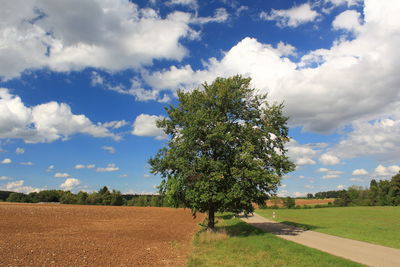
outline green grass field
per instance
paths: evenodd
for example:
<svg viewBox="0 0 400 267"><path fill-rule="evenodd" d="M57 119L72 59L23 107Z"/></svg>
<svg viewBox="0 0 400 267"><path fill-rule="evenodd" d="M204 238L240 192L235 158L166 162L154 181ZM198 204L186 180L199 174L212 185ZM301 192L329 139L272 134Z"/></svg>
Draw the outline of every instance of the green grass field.
<svg viewBox="0 0 400 267"><path fill-rule="evenodd" d="M275 211L277 216L275 220L289 224L300 226L309 229L320 232L343 237L396 248L400 248L400 206L395 207L391 206L383 207L354 207L332 208L306 209L283 209L271 210L273 209L257 210L256 212L261 215L272 220L272 212Z"/></svg>
<svg viewBox="0 0 400 267"><path fill-rule="evenodd" d="M218 234L211 234L207 232L199 232L195 238L193 251L187 266L273 266L341 266L364 266L353 262L327 254L323 252L281 239L247 224L240 220L229 215L219 217L224 218L223 222L218 224Z"/></svg>

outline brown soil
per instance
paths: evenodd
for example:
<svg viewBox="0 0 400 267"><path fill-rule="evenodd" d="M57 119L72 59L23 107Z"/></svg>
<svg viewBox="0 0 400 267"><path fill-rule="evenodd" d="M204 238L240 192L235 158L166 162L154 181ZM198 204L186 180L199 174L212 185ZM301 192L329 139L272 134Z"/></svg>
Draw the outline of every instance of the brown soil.
<svg viewBox="0 0 400 267"><path fill-rule="evenodd" d="M0 203L0 266L161 266L184 266L191 247L192 236L198 228L197 224L205 217L201 214L194 220L189 210L165 208L114 207L43 204L10 204Z"/></svg>
<svg viewBox="0 0 400 267"><path fill-rule="evenodd" d="M307 205L326 204L334 201L333 197L332 199L295 199L295 204L300 206ZM267 202L267 206L270 207L275 205L279 207L283 207L283 201L284 200L280 199L275 201L268 200ZM254 204L255 208L259 208L257 204Z"/></svg>
<svg viewBox="0 0 400 267"><path fill-rule="evenodd" d="M301 205L299 206L306 205L311 205L322 204L326 204L335 200L333 199L296 199L295 201L296 205Z"/></svg>

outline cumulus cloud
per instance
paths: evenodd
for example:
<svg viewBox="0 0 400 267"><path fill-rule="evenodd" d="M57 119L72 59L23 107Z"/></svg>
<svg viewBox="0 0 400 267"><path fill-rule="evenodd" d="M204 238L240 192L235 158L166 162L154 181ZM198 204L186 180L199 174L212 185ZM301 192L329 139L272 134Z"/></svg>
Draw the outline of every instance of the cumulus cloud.
<svg viewBox="0 0 400 267"><path fill-rule="evenodd" d="M61 1L53 1L35 0L31 1L15 0L3 4L0 16L2 20L0 27L0 40L2 53L0 53L0 76L7 78L16 77L23 71L27 69L48 68L55 71L65 71L78 70L88 67L102 68L113 71L128 68L135 68L151 64L154 59L162 59L181 60L187 53L187 49L179 42L184 38L190 38L193 31L189 25L192 14L176 11L161 17L156 10L149 8L140 8L135 4L128 0L103 1L89 0L83 2L78 0Z"/></svg>
<svg viewBox="0 0 400 267"><path fill-rule="evenodd" d="M166 5L177 5L188 6L195 9L199 7L198 6L197 0L170 0L166 2Z"/></svg>
<svg viewBox="0 0 400 267"><path fill-rule="evenodd" d="M364 1L362 0L324 0L325 3L329 3L335 6L338 6L346 4L346 5L350 7L351 6L355 6L360 4Z"/></svg>
<svg viewBox="0 0 400 267"><path fill-rule="evenodd" d="M338 185L336 188L339 190L341 190L345 189L345 185L340 185L342 184Z"/></svg>
<svg viewBox="0 0 400 267"><path fill-rule="evenodd" d="M54 176L56 178L64 178L69 177L71 176L67 173L55 173Z"/></svg>
<svg viewBox="0 0 400 267"><path fill-rule="evenodd" d="M343 158L353 158L355 157L372 155L379 160L388 162L397 160L400 149L400 114L391 118L386 118L370 121L357 121L352 124L352 131L349 133L344 135L341 141L330 150L336 154Z"/></svg>
<svg viewBox="0 0 400 267"><path fill-rule="evenodd" d="M141 101L156 101L161 103L165 103L170 101L170 97L166 94L161 95L160 91L163 89L148 90L144 89L143 85L141 80L135 78L131 79L131 86L128 88L122 84L118 84L114 85L109 82L102 76L98 73L93 71L91 81L92 86L100 85L104 88L108 90L116 92L121 94L133 96L136 100ZM110 122L101 124L105 127L115 126L114 125L114 121ZM119 124L117 122L115 125L124 124L120 126L122 127L128 123L125 121L120 121ZM117 126L112 128L118 128Z"/></svg>
<svg viewBox="0 0 400 267"><path fill-rule="evenodd" d="M49 165L47 169L46 168L46 172L50 172L54 170L54 165Z"/></svg>
<svg viewBox="0 0 400 267"><path fill-rule="evenodd" d="M12 160L10 158L6 158L2 160L1 163L2 164L8 164L12 163Z"/></svg>
<svg viewBox="0 0 400 267"><path fill-rule="evenodd" d="M26 193L35 192L39 192L40 190L39 188L35 188L30 186L26 186L24 185L25 181L23 180L17 180L19 181L10 182L4 185L0 185L0 190L10 191L17 192Z"/></svg>
<svg viewBox="0 0 400 267"><path fill-rule="evenodd" d="M340 175L332 174L328 174L323 176L322 175L322 179L333 179L340 178Z"/></svg>
<svg viewBox="0 0 400 267"><path fill-rule="evenodd" d="M212 22L216 22L220 23L225 21L228 20L229 16L228 12L223 8L219 8L215 10L214 16L210 17L196 17L191 19L191 22L196 23L203 24Z"/></svg>
<svg viewBox="0 0 400 267"><path fill-rule="evenodd" d="M24 154L25 152L26 151L22 148L18 148L20 147L16 148L16 149L15 153L18 154Z"/></svg>
<svg viewBox="0 0 400 267"><path fill-rule="evenodd" d="M0 176L0 181L10 180L14 179L6 176L5 176Z"/></svg>
<svg viewBox="0 0 400 267"><path fill-rule="evenodd" d="M400 166L396 165L393 165L385 167L384 165L379 165L375 168L374 173L374 175L379 176L385 176L388 178L389 178L400 172Z"/></svg>
<svg viewBox="0 0 400 267"><path fill-rule="evenodd" d="M373 121L381 118L382 114L388 114L393 115L393 111L400 101L399 89L400 79L398 72L400 68L400 55L397 50L400 45L400 18L398 14L400 3L395 0L381 1L371 0L365 2L364 12L364 23L360 26L358 34L352 40L343 39L337 40L328 48L323 48L310 51L303 56L299 62L293 61L286 57L275 47L270 44L262 43L253 38L245 38L224 53L222 59L208 58L200 69L194 70L190 65L174 66L158 71L143 73L143 80L155 91L170 89L174 94L176 88L192 89L205 81L210 82L219 76L224 77L240 74L251 77L253 85L263 93L268 93L271 101L285 101L285 112L290 118L290 126L302 126L304 130L322 133L328 133L345 125L351 124L357 121ZM308 105L303 103L313 103Z"/></svg>
<svg viewBox="0 0 400 267"><path fill-rule="evenodd" d="M116 164L111 163L113 164L108 164L107 167L103 168L97 168L96 171L99 172L109 172L118 171L119 169L116 165Z"/></svg>
<svg viewBox="0 0 400 267"><path fill-rule="evenodd" d="M356 32L360 29L361 23L361 14L354 10L347 10L336 16L333 22L332 23L333 28L336 29L343 29L349 31Z"/></svg>
<svg viewBox="0 0 400 267"><path fill-rule="evenodd" d="M128 124L128 122L124 120L121 120L117 121L113 121L107 122L102 124L103 127L117 129L122 127Z"/></svg>
<svg viewBox="0 0 400 267"><path fill-rule="evenodd" d="M320 152L314 148L316 147L312 145L314 144L307 144L303 145L299 144L296 140L292 139L291 139L289 143L287 143L286 148L288 149L288 153L287 153L289 157L297 166L308 165L312 165L316 164L315 160L311 159L314 157Z"/></svg>
<svg viewBox="0 0 400 267"><path fill-rule="evenodd" d="M22 139L27 143L52 142L59 139L66 140L71 135L79 133L90 135L94 137L110 137L116 140L121 138L113 134L106 128L100 125L95 125L84 114L76 115L72 113L70 106L64 103L50 102L30 107L25 106L20 97L16 95L11 94L8 89L0 88L0 138L18 138Z"/></svg>
<svg viewBox="0 0 400 267"><path fill-rule="evenodd" d="M355 169L352 173L353 176L361 176L369 174L367 173L369 172L364 169Z"/></svg>
<svg viewBox="0 0 400 267"><path fill-rule="evenodd" d="M260 12L260 18L266 20L271 20L277 22L277 26L282 27L297 27L302 24L313 21L320 15L314 10L312 10L311 6L308 2L299 6L295 6L289 9L285 10L277 10L273 9L269 14L265 12Z"/></svg>
<svg viewBox="0 0 400 267"><path fill-rule="evenodd" d="M79 180L75 178L69 178L65 180L60 186L61 189L66 190L72 190L81 183L80 180Z"/></svg>
<svg viewBox="0 0 400 267"><path fill-rule="evenodd" d="M340 178L343 173L342 171L333 170L326 168L320 168L315 171L319 173L324 173L324 175L320 178L325 179L333 179Z"/></svg>
<svg viewBox="0 0 400 267"><path fill-rule="evenodd" d="M322 164L327 165L335 165L339 163L340 163L340 159L336 156L331 154L325 153L319 157L319 160Z"/></svg>
<svg viewBox="0 0 400 267"><path fill-rule="evenodd" d="M95 168L95 165L93 164L84 165L82 164L77 164L73 167L76 169L82 169L86 168L91 169Z"/></svg>
<svg viewBox="0 0 400 267"><path fill-rule="evenodd" d="M102 146L102 149L107 151L112 154L113 154L117 151L116 150L114 147L110 146Z"/></svg>
<svg viewBox="0 0 400 267"><path fill-rule="evenodd" d="M133 124L133 129L131 133L134 135L141 136L148 136L155 137L155 139L159 140L166 139L167 135L163 132L163 130L157 127L156 122L157 120L161 119L165 118L164 117L160 115L160 116L144 114L139 114L141 115L137 116Z"/></svg>

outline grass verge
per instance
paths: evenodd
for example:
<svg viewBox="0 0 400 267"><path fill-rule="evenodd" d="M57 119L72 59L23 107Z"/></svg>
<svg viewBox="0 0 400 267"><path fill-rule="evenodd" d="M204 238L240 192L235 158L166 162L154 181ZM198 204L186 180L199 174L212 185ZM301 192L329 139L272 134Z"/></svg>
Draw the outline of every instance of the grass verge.
<svg viewBox="0 0 400 267"><path fill-rule="evenodd" d="M194 239L194 248L188 262L188 266L216 266L220 265L225 266L325 266L341 266L364 266L353 262L310 248L282 239L251 226L231 215L218 216L220 221L217 225L217 233L213 234L203 230L197 233Z"/></svg>
<svg viewBox="0 0 400 267"><path fill-rule="evenodd" d="M391 206L383 207L354 207L311 209L279 209L275 210L271 209L259 210L255 211L260 215L272 220L272 212L275 212L277 221L301 227L315 231L357 240L395 248L400 248L400 215L400 206L395 207Z"/></svg>

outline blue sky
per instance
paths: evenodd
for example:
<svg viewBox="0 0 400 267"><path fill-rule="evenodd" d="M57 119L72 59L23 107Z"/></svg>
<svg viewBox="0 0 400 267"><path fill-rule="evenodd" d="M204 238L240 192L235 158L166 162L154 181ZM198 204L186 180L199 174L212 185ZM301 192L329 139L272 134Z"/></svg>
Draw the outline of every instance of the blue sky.
<svg viewBox="0 0 400 267"><path fill-rule="evenodd" d="M289 121L291 141L287 145L289 157L297 164L297 169L283 178L279 195L303 196L307 193L346 188L352 185L367 186L372 178L387 179L400 170L400 55L398 51L400 44L400 2L389 0L231 1L222 0L204 1L189 0L149 1L107 0L33 1L2 1L0 15L0 189L24 192L46 189L82 190L93 191L105 185L126 193L143 193L154 192L161 179L150 174L147 161L167 140L165 135L155 127L155 120L165 115L164 106L177 103L176 89L189 90L206 81L211 82L218 76L227 77L238 74L251 77L253 86L261 93L268 93L270 102L284 102Z"/></svg>

